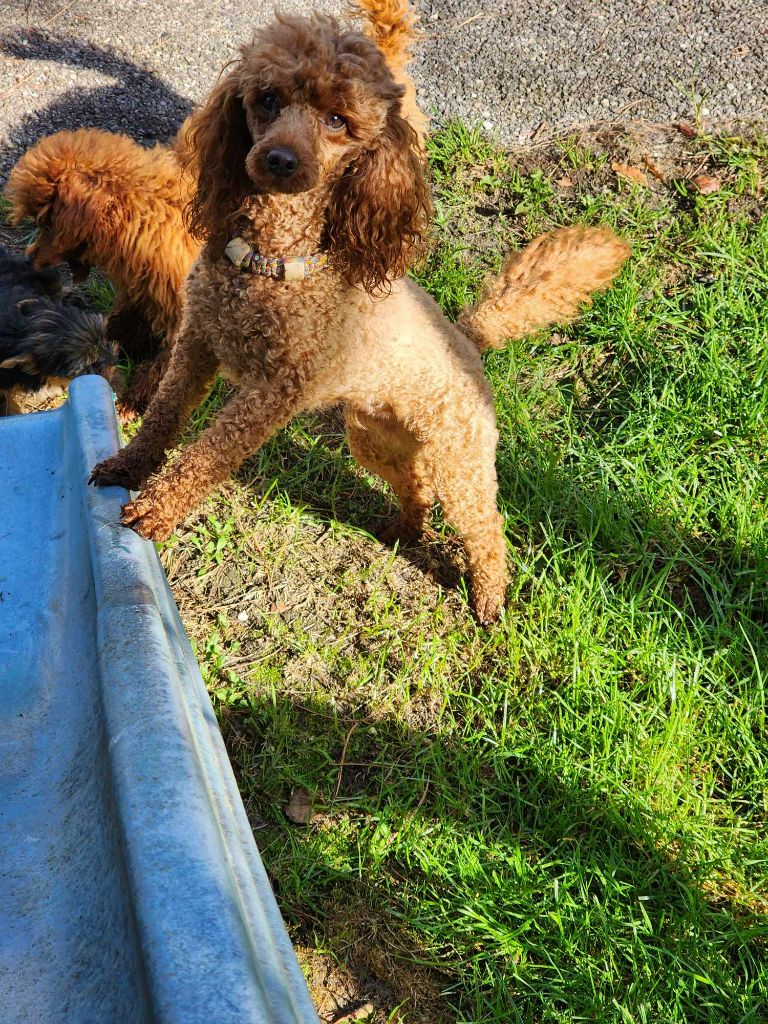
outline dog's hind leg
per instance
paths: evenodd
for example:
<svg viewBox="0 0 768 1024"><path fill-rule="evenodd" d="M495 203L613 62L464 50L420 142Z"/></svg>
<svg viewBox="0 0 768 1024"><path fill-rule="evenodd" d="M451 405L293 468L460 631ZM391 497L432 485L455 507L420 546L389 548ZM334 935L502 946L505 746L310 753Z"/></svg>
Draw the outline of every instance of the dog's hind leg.
<svg viewBox="0 0 768 1024"><path fill-rule="evenodd" d="M135 307L125 302L120 304L116 301L115 306L109 316L107 324L107 335L110 340L117 342L127 358L134 362L153 356L160 346L160 341L152 331L148 319Z"/></svg>
<svg viewBox="0 0 768 1024"><path fill-rule="evenodd" d="M478 620L486 625L498 618L504 606L508 575L506 565L506 544L502 526L502 518L496 506L497 482L495 463L496 437L495 425L476 424L472 426L479 429L479 434L468 444L469 427L465 432L452 431L448 437L434 436L429 443L429 455L432 462L438 498L446 520L458 533L464 545L470 568L472 602Z"/></svg>
<svg viewBox="0 0 768 1024"><path fill-rule="evenodd" d="M119 398L119 410L129 418L137 414L141 415L145 413L157 392L160 383L170 363L171 353L169 349L163 349L152 358L141 363L134 369L130 384Z"/></svg>
<svg viewBox="0 0 768 1024"><path fill-rule="evenodd" d="M374 417L349 408L345 415L349 445L354 458L364 467L384 479L392 488L399 500L400 516L380 534L382 541L390 543L398 540L409 544L422 534L427 524L431 509L436 499L435 489L423 456L423 445L391 417Z"/></svg>

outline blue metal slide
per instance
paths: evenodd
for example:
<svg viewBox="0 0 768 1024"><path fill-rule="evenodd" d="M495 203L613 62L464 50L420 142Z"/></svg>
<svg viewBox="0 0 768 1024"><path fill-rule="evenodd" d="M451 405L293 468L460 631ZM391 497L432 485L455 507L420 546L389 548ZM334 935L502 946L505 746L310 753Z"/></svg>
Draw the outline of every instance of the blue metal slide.
<svg viewBox="0 0 768 1024"><path fill-rule="evenodd" d="M0 419L0 1022L8 1024L306 1024L318 1020L263 868L201 677L153 546L119 525L119 511L127 492L118 488L95 489L85 484L92 465L117 450L118 436L110 388L100 377L84 377L72 382L69 401L57 411Z"/></svg>

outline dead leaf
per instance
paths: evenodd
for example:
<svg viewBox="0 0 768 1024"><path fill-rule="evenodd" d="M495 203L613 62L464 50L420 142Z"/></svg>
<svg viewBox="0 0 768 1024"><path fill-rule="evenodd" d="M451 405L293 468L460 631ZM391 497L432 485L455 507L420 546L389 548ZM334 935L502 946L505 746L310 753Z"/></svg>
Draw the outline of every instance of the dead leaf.
<svg viewBox="0 0 768 1024"><path fill-rule="evenodd" d="M613 162L610 167L619 177L627 179L644 186L648 186L648 179L644 172L637 168L627 165Z"/></svg>
<svg viewBox="0 0 768 1024"><path fill-rule="evenodd" d="M288 819L295 824L304 825L309 824L312 819L312 808L313 800L312 795L308 790L303 787L295 787L291 792L290 800L284 809L285 814Z"/></svg>
<svg viewBox="0 0 768 1024"><path fill-rule="evenodd" d="M557 185L562 188L573 188L574 186L572 181L568 176L564 176L559 179L556 182Z"/></svg>
<svg viewBox="0 0 768 1024"><path fill-rule="evenodd" d="M717 177L705 175L698 175L692 179L692 183L699 192L703 195L713 194L719 190L721 186L721 182Z"/></svg>
<svg viewBox="0 0 768 1024"><path fill-rule="evenodd" d="M644 164L648 170L655 178L663 183L665 179L663 174L656 165L652 162L648 156L643 155L642 159Z"/></svg>
<svg viewBox="0 0 768 1024"><path fill-rule="evenodd" d="M683 122L681 122L674 125L677 130L687 138L691 139L697 137L697 130L688 124Z"/></svg>

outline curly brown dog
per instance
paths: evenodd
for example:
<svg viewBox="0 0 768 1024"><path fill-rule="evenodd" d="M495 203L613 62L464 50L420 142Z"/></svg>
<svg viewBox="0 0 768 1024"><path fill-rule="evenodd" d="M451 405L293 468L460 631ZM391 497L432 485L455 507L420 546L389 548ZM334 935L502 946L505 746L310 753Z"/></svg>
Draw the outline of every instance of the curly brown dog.
<svg viewBox="0 0 768 1024"><path fill-rule="evenodd" d="M135 372L131 387L121 400L127 412L144 412L167 365L168 348L179 326L185 278L201 245L187 230L181 214L194 189L197 161L191 142L196 117L194 113L181 127L173 143L146 148L127 137L96 129L63 131L46 138L26 152L12 170L6 190L12 225L27 219L35 220L39 234L27 251L39 269L68 261L76 280L84 279L93 265L106 274L113 283L117 295L107 331L133 362L152 358ZM406 89L409 119L421 136L427 131L427 121L416 102L414 86L406 70L415 36L415 18L407 0L354 0L349 13L362 20L364 32L380 46L395 77Z"/></svg>
<svg viewBox="0 0 768 1024"><path fill-rule="evenodd" d="M435 500L463 540L469 561L474 608L483 623L497 618L503 606L507 579L505 541L496 502L496 426L493 401L477 350L559 318L574 316L591 290L608 285L628 255L628 248L607 229L568 228L538 239L526 252L510 260L477 307L463 312L463 331L450 323L428 293L402 275L422 249L431 213L417 135L401 115L402 86L396 83L379 49L360 32L341 28L334 18L316 15L311 18L280 17L242 49L242 59L214 91L196 123L193 141L201 163L198 189L189 210L191 229L206 243L188 278L182 326L167 373L137 435L126 448L94 468L92 482L146 488L123 511L123 522L146 537L161 540L249 455L300 412L343 402L351 451L360 463L386 480L399 497L401 512L395 533L408 538L421 531ZM170 466L157 475L185 420L206 394L217 370L240 385L216 419Z"/></svg>

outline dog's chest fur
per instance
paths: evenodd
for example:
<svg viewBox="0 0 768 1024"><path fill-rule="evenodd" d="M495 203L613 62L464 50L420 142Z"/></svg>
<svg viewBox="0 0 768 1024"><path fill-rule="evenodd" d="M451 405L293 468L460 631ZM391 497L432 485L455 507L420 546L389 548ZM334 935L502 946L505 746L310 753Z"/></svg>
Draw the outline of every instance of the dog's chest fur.
<svg viewBox="0 0 768 1024"><path fill-rule="evenodd" d="M238 270L224 257L202 260L188 280L188 299L190 316L203 316L214 328L209 341L218 359L222 375L234 383L246 377L268 380L290 368L302 376L311 377L316 366L327 364L328 359L341 344L345 321L349 314L348 304L339 299L348 289L331 269L324 269L305 281L291 282L279 281Z"/></svg>

